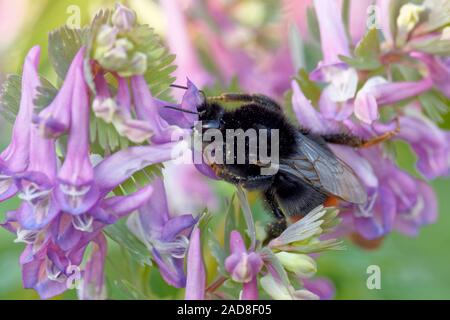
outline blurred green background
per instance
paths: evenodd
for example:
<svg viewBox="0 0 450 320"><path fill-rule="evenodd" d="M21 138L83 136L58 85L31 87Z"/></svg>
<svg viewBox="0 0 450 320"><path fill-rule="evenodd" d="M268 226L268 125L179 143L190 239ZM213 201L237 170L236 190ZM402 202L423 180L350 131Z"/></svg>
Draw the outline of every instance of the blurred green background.
<svg viewBox="0 0 450 320"><path fill-rule="evenodd" d="M334 283L337 289L336 298L341 299L450 299L450 250L447 246L450 242L450 204L447 198L450 193L450 181L438 180L432 183L439 197L440 213L437 223L423 228L417 239L391 233L377 250L369 251L361 249L348 242L346 252L329 252L321 256L318 260L319 275L329 277ZM20 65L28 49L35 44L41 45L43 52L41 70L50 80L54 79L50 70L46 52L47 32L59 26L64 25L75 9L80 10L81 25L88 23L95 12L101 7L114 5L114 1L92 1L72 0L44 1L18 0L14 1L0 0L0 67L0 83L6 74L20 71ZM39 298L34 291L22 289L20 269L18 260L24 244L13 244L14 236L0 228L0 299L34 299ZM165 18L161 15L156 2L149 0L124 1L137 11L141 22L148 23L163 36L166 23ZM369 265L378 265L381 269L381 290L369 290L366 285L367 275L366 270ZM10 127L4 121L0 120L0 150L8 143ZM400 148L399 159L404 165L411 168L414 160L408 148ZM18 206L16 199L0 204L0 219L3 220L5 212ZM67 292L63 298L76 298L75 292ZM162 280L153 277L157 282Z"/></svg>

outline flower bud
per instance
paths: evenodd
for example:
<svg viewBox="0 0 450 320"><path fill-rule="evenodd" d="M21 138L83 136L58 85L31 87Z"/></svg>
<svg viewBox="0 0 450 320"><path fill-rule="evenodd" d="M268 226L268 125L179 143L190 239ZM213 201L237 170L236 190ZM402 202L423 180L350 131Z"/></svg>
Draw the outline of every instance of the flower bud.
<svg viewBox="0 0 450 320"><path fill-rule="evenodd" d="M296 290L290 285L287 286L278 279L275 279L270 273L260 279L260 284L263 289L269 296L275 300L315 300L320 298L313 293L305 289Z"/></svg>
<svg viewBox="0 0 450 320"><path fill-rule="evenodd" d="M132 10L120 4L117 4L115 12L113 13L112 20L113 25L120 29L125 30L129 30L133 28L135 26L136 22L136 13Z"/></svg>
<svg viewBox="0 0 450 320"><path fill-rule="evenodd" d="M317 270L316 262L310 257L308 255L288 252L280 252L275 254L278 259L287 271L289 271L295 274L300 277L305 277L309 278L315 274Z"/></svg>
<svg viewBox="0 0 450 320"><path fill-rule="evenodd" d="M127 56L127 51L125 48L116 46L112 49L104 53L99 59L100 64L106 69L112 71L116 71L122 68L127 62L128 54Z"/></svg>
<svg viewBox="0 0 450 320"><path fill-rule="evenodd" d="M111 47L113 46L117 36L118 30L117 28L112 27L108 25L102 25L97 35L96 40L96 44L99 46Z"/></svg>
<svg viewBox="0 0 450 320"><path fill-rule="evenodd" d="M409 3L402 6L400 10L399 14L397 18L397 27L404 32L409 33L416 25L420 19L420 15L426 8L422 5L418 5Z"/></svg>
<svg viewBox="0 0 450 320"><path fill-rule="evenodd" d="M147 57L144 53L138 52L136 52L131 59L129 67L128 67L123 71L119 71L119 75L123 77L128 77L134 75L142 75L146 72L147 68Z"/></svg>

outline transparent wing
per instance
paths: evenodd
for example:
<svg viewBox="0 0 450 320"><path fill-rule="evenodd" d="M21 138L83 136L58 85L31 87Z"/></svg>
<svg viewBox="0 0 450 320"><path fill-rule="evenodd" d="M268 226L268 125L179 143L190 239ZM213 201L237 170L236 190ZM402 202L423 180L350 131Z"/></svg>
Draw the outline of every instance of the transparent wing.
<svg viewBox="0 0 450 320"><path fill-rule="evenodd" d="M304 135L299 135L298 138L299 151L297 155L291 158L280 160L280 171L293 175L305 181L317 189L326 193L331 194L351 203L361 204L366 202L367 198L367 194L352 169L328 150Z"/></svg>

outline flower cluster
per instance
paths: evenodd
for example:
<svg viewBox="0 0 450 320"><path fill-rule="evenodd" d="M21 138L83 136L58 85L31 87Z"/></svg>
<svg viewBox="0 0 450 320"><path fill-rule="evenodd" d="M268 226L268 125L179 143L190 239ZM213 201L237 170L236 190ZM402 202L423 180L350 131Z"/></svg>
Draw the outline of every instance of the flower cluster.
<svg viewBox="0 0 450 320"><path fill-rule="evenodd" d="M356 232L369 240L380 238L395 230L410 235L417 234L421 226L435 222L437 215L437 199L427 181L450 174L450 133L438 126L448 109L450 94L450 76L448 20L439 18L439 12L449 10L440 6L438 1L425 1L421 4L409 3L397 7L390 1L350 1L346 20L338 13L344 10L339 1L327 0L292 1L286 0L283 4L284 19L274 27L252 21L240 11L248 10L245 4L232 6L220 1L208 2L203 9L209 12L209 20L199 19L197 14L185 15L179 22L177 31L168 35L172 49L177 53L183 48L175 46L182 41L189 46L189 60L179 60L180 70L201 83L222 82L230 83L235 78L244 91L264 93L276 97L288 92L292 93L291 106L299 124L315 133L326 134L341 132L350 133L368 141L380 141L368 148L357 149L340 145L330 145L336 154L352 167L363 183L370 199L364 206L351 206L341 203L342 215L346 218L341 231ZM398 166L393 151L399 141L407 142L417 156L416 175L406 171ZM217 61L215 68L218 72L205 75L206 69L198 65L198 58L205 48L196 43L200 37L208 46L207 50ZM278 41L277 51L260 50L263 41ZM317 47L321 50L322 58L318 60L319 53ZM278 35L275 40L270 37L274 34ZM171 6L166 10L177 10ZM310 20L316 22L305 25Z"/></svg>
<svg viewBox="0 0 450 320"><path fill-rule="evenodd" d="M0 202L16 196L21 200L20 208L7 213L7 220L1 225L18 236L16 241L27 244L20 260L25 288L34 288L42 298L54 297L68 289L68 281L76 267L83 277L79 290L81 298L104 298L104 281L103 266L106 255L106 239L101 230L137 210L145 212L143 219L162 220L160 226L153 221L145 234L145 241L150 236L155 259L161 256L161 266L168 265L166 254L182 255L185 238L178 238L178 233L193 226L196 221L191 217L167 221L162 206L154 213L150 207L156 205L155 198L161 198L160 186L148 185L125 195L116 195L113 191L135 173L148 167L176 158L181 150L177 138L172 142L173 130L183 130L168 124L158 113L157 104L162 102L153 98L145 81L140 75L130 75L101 67L95 69L95 93L88 88L84 67L85 61L94 68L98 61L90 59L85 47L81 47L71 62L62 86L50 104L39 112L34 104L41 82L38 72L40 47L33 47L28 54L23 68L20 105L12 133L11 143L0 155ZM90 126L92 121L91 106L95 115L106 122L112 121L119 134L136 143L153 142L134 146L103 156L92 152ZM127 28L127 20L133 20L134 14L127 8L118 6L112 18L116 28ZM113 99L104 76L108 73L115 76L118 82L117 96ZM82 267L83 257L88 246L93 247L89 258ZM169 283L184 287L183 277L180 276ZM187 102L195 92L191 91L184 96ZM162 231L166 222L170 225Z"/></svg>
<svg viewBox="0 0 450 320"><path fill-rule="evenodd" d="M432 0L392 6L389 0L376 1L377 24L368 28L366 21L358 21L373 0L351 1L347 21L340 15L340 2L332 0L283 1L283 12L288 14L277 24L249 18L245 10L259 11L259 5L242 7L219 0L188 4L184 12L176 0L166 0L161 3L162 11L172 19L166 42L176 57L168 55L149 27L139 24L135 11L119 4L113 12L100 12L89 29L73 31L83 40L75 49L71 43L50 43L74 51L59 59L55 69L67 64L60 87L47 90L49 85L38 72L41 48L35 47L28 52L23 68L19 101L10 143L0 154L0 203L15 197L21 201L18 208L7 213L2 226L16 235L16 241L27 244L20 258L24 288L34 288L42 298L51 298L71 288L74 273L79 273L78 294L83 299L108 298L105 273L108 239L116 242L133 256L136 252L150 258L149 266L156 269L167 284L176 288L186 288L185 299L259 299L330 299L334 292L327 279L314 278L317 268L314 254L343 248L335 237L356 233L368 240L379 239L394 230L410 235L416 235L422 226L434 222L437 215L436 196L427 181L450 173L450 133L438 126L450 98L449 20L440 20ZM267 243L254 221L246 195L238 186L224 221L211 223L213 213L226 210L204 177L216 177L207 165L189 162L179 165L170 161L194 154L181 139L191 135L197 109L207 93L216 93L218 87L265 94L285 102L286 114L293 114L301 127L318 134L349 133L366 142L361 148L332 144L331 149L355 171L368 195L368 202L360 206L336 201L336 208L318 207L290 225L281 235ZM416 175L400 168L392 151L399 141L406 142L417 156ZM189 77L184 95L176 105L168 90L174 79L171 72L179 82ZM125 221L122 237L115 237L111 230ZM206 271L216 274L214 282L207 284ZM307 35L304 23L307 10L311 24ZM222 242L216 234L225 235ZM391 22L383 17L395 17Z"/></svg>

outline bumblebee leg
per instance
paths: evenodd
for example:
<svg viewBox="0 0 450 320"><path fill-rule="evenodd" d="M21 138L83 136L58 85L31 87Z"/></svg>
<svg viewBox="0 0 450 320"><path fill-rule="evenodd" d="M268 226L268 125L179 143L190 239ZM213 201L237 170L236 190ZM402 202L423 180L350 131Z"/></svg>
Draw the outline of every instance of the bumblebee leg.
<svg viewBox="0 0 450 320"><path fill-rule="evenodd" d="M233 93L225 93L221 95L214 97L210 97L207 99L212 100L228 102L252 102L257 103L275 111L281 111L281 107L275 101L268 97L264 95L260 94L255 94Z"/></svg>
<svg viewBox="0 0 450 320"><path fill-rule="evenodd" d="M287 223L286 218L284 214L280 208L273 194L272 190L269 189L264 192L264 199L267 206L274 216L276 220L273 222L267 225L266 230L267 234L267 238L265 239L264 244L267 244L271 240L279 236L287 227Z"/></svg>
<svg viewBox="0 0 450 320"><path fill-rule="evenodd" d="M321 136L326 142L340 144L349 146L353 147L364 148L370 147L377 144L390 139L399 133L400 129L399 123L397 119L397 127L393 130L372 138L368 140L365 140L351 134L345 133L334 134L322 135Z"/></svg>
<svg viewBox="0 0 450 320"><path fill-rule="evenodd" d="M400 130L400 127L397 121L397 128L394 130L387 132L383 134L370 139L370 140L364 142L360 147L363 148L371 147L372 146L378 144L382 142L390 139L398 134Z"/></svg>

